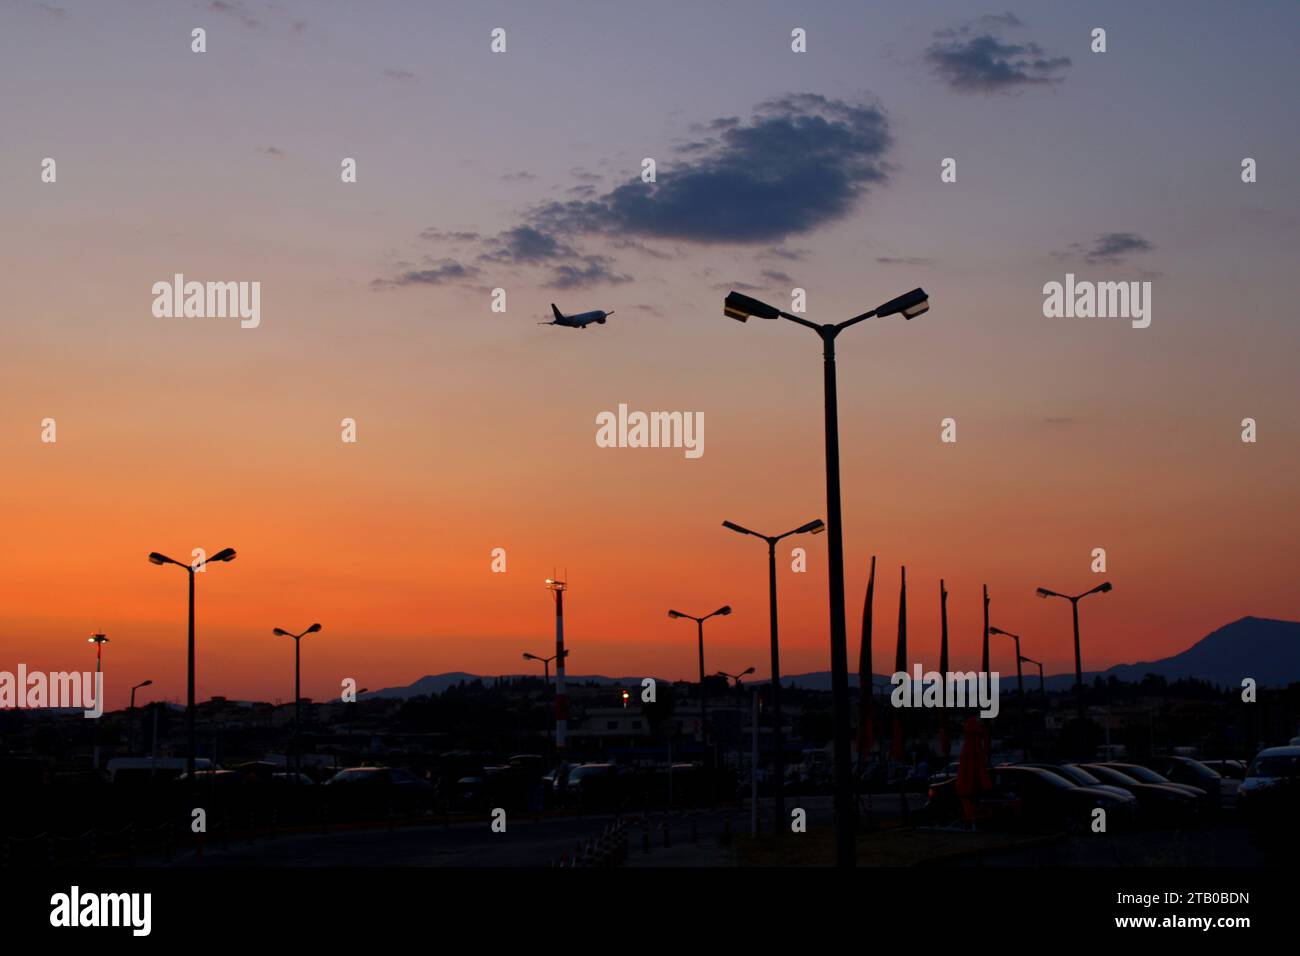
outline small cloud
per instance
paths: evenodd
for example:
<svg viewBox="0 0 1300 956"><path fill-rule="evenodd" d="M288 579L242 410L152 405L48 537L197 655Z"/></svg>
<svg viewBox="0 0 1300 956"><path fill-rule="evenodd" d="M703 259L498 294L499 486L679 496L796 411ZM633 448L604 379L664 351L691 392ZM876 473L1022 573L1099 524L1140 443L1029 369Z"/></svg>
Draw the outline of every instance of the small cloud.
<svg viewBox="0 0 1300 956"><path fill-rule="evenodd" d="M925 257L920 257L900 256L896 257L886 256L880 256L875 259L876 262L883 265L902 265L915 267L929 265L933 263L933 259Z"/></svg>
<svg viewBox="0 0 1300 956"><path fill-rule="evenodd" d="M533 174L526 171L518 171L501 176L501 180L509 182L523 182L532 181L538 178Z"/></svg>
<svg viewBox="0 0 1300 956"><path fill-rule="evenodd" d="M933 72L953 90L963 93L1005 93L1031 86L1048 85L1062 82L1064 69L1072 64L1068 57L1052 57L1037 43L1010 41L999 35L1003 30L1024 26L1013 13L981 17L955 29L940 30L933 33L935 40L926 50L925 57Z"/></svg>
<svg viewBox="0 0 1300 956"><path fill-rule="evenodd" d="M484 241L491 251L481 254L480 259L499 262L522 263L534 263L563 258L572 258L578 254L575 249L551 235L524 224L502 232L495 237Z"/></svg>
<svg viewBox="0 0 1300 956"><path fill-rule="evenodd" d="M470 242L477 242L481 237L480 233L473 231L443 231L430 227L419 234L420 239L435 241Z"/></svg>
<svg viewBox="0 0 1300 956"><path fill-rule="evenodd" d="M251 14L240 0L210 0L208 6L209 10L229 16L238 20L246 27L250 29L255 29L261 26L261 22Z"/></svg>
<svg viewBox="0 0 1300 956"><path fill-rule="evenodd" d="M563 264L553 270L551 281L546 284L549 288L564 289L584 288L604 284L617 284L632 281L632 276L613 272L609 267L611 260L606 256L591 255L582 257L581 265Z"/></svg>
<svg viewBox="0 0 1300 956"><path fill-rule="evenodd" d="M759 258L768 258L779 259L787 261L802 261L808 256L808 250L798 249L789 249L778 246L765 250L756 257Z"/></svg>
<svg viewBox="0 0 1300 956"><path fill-rule="evenodd" d="M777 270L763 270L761 274L763 277L775 282L786 284L795 282L787 273Z"/></svg>
<svg viewBox="0 0 1300 956"><path fill-rule="evenodd" d="M1152 251L1155 247L1150 241L1132 232L1113 232L1103 234L1088 242L1076 242L1071 244L1065 253L1058 254L1058 258L1081 259L1090 265L1109 264L1119 264L1133 254Z"/></svg>
<svg viewBox="0 0 1300 956"><path fill-rule="evenodd" d="M45 2L39 2L34 5L51 18L58 19L65 19L68 12L64 9Z"/></svg>
<svg viewBox="0 0 1300 956"><path fill-rule="evenodd" d="M371 286L375 289L390 288L414 285L440 285L473 278L481 272L476 266L466 265L450 259L443 259L432 267L419 270L408 270L392 279L372 279Z"/></svg>
<svg viewBox="0 0 1300 956"><path fill-rule="evenodd" d="M388 78L401 82L408 81L416 79L416 74L412 71L400 68L387 68L382 71L382 75Z"/></svg>
<svg viewBox="0 0 1300 956"><path fill-rule="evenodd" d="M284 151L274 146L257 147L257 152L266 155L278 158L282 158L286 155Z"/></svg>
<svg viewBox="0 0 1300 956"><path fill-rule="evenodd" d="M1070 416L1049 416L1042 419L1044 424L1056 426L1066 426L1078 424L1078 420Z"/></svg>

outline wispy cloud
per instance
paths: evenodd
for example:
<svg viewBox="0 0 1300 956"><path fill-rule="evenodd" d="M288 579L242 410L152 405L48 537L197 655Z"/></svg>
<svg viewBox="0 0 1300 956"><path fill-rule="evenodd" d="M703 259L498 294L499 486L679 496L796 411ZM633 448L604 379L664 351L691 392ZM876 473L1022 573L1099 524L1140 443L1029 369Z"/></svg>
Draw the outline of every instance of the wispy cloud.
<svg viewBox="0 0 1300 956"><path fill-rule="evenodd" d="M1051 57L1038 43L1013 41L1005 38L1005 31L1021 28L1023 24L1013 13L981 17L957 28L935 31L933 43L926 49L925 58L933 72L953 90L963 93L1006 93L1029 87L1059 83L1071 61L1067 56Z"/></svg>
<svg viewBox="0 0 1300 956"><path fill-rule="evenodd" d="M463 264L452 259L444 259L429 268L418 270L408 270L393 278L372 280L371 287L377 289L417 285L442 285L474 278L481 271L477 266Z"/></svg>
<svg viewBox="0 0 1300 956"><path fill-rule="evenodd" d="M1058 254L1058 258L1081 259L1090 265L1107 264L1118 264L1125 261L1133 254L1152 251L1155 247L1150 241L1132 232L1111 232L1100 235L1090 241L1072 243L1064 253Z"/></svg>
<svg viewBox="0 0 1300 956"><path fill-rule="evenodd" d="M881 106L831 99L817 94L795 93L760 102L748 120L725 116L694 128L703 137L661 162L654 184L635 180L603 191L595 185L601 177L578 167L569 171L584 193L578 198L544 201L522 211L518 223L492 236L426 230L422 238L453 243L449 261L546 268L545 285L564 289L632 281L611 257L583 247L598 240L604 250L629 250L659 258L670 258L645 242L665 240L704 244L769 244L759 256L796 261L805 253L778 245L789 236L810 233L849 214L868 190L884 182L890 170L885 157L892 145L888 119ZM437 281L454 281L456 276L436 271Z"/></svg>
<svg viewBox="0 0 1300 956"><path fill-rule="evenodd" d="M881 256L874 258L877 263L884 265L923 266L932 264L934 260L926 257L904 256Z"/></svg>
<svg viewBox="0 0 1300 956"><path fill-rule="evenodd" d="M208 10L226 15L236 19L249 29L255 29L261 26L261 21L256 18L240 0L210 0L207 6Z"/></svg>

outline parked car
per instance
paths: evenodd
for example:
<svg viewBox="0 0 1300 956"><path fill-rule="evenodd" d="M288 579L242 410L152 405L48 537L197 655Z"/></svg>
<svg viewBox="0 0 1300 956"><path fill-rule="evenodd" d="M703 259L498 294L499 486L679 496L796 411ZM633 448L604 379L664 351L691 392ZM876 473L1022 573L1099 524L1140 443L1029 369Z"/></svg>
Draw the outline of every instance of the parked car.
<svg viewBox="0 0 1300 956"><path fill-rule="evenodd" d="M621 795L621 775L619 767L609 763L588 763L579 766L570 771L567 780L567 799L573 804L585 810L613 808L618 805Z"/></svg>
<svg viewBox="0 0 1300 956"><path fill-rule="evenodd" d="M331 800L339 799L350 809L371 812L420 812L432 808L434 789L433 784L402 768L374 767L357 767L338 771L322 785L328 787Z"/></svg>
<svg viewBox="0 0 1300 956"><path fill-rule="evenodd" d="M1062 826L1068 830L1081 832L1090 826L1094 811L1099 808L1106 810L1108 829L1131 825L1136 819L1136 801L1127 794L1119 795L1100 788L1078 785L1066 777L1051 770L1021 765L994 767L993 775L996 787L1022 798L1022 819L1031 826Z"/></svg>
<svg viewBox="0 0 1300 956"><path fill-rule="evenodd" d="M1248 766L1247 762L1235 759L1210 759L1200 761L1205 765L1219 772L1223 777L1239 781L1244 780Z"/></svg>
<svg viewBox="0 0 1300 956"><path fill-rule="evenodd" d="M1137 798L1140 818L1146 823L1155 826L1186 825L1199 819L1201 805L1196 795L1176 786L1144 782L1109 765L1097 764L1080 764L1080 768L1096 777L1104 783L1117 786L1127 791Z"/></svg>
<svg viewBox="0 0 1300 956"><path fill-rule="evenodd" d="M1203 787L1173 781L1148 767L1132 763L1111 762L1104 764L1141 782L1175 787L1181 789L1195 797L1200 803L1203 813L1219 809L1218 792L1212 793Z"/></svg>
<svg viewBox="0 0 1300 956"><path fill-rule="evenodd" d="M1022 765L1004 765L992 769L993 790L981 795L978 802L978 816L982 826L1011 828L1026 827L1082 831L1090 825L1093 811L1100 806L1122 827L1133 820L1133 806L1127 798L1105 790L1078 786L1059 774L1037 767ZM964 807L956 792L956 778L952 777L930 787L922 816L935 823L946 823L962 819Z"/></svg>
<svg viewBox="0 0 1300 956"><path fill-rule="evenodd" d="M1283 746L1263 749L1251 762L1247 774L1238 791L1239 808L1251 825L1266 825L1283 826L1293 831L1300 828L1297 823L1297 811L1300 807L1300 746Z"/></svg>
<svg viewBox="0 0 1300 956"><path fill-rule="evenodd" d="M1191 757L1176 755L1152 756L1144 762L1145 766L1161 774L1174 783L1190 785L1207 791L1213 799L1218 809L1235 805L1239 781L1227 778L1204 763Z"/></svg>
<svg viewBox="0 0 1300 956"><path fill-rule="evenodd" d="M1104 790L1122 798L1126 802L1132 805L1130 810L1136 813L1137 799L1133 794L1119 786L1105 783L1094 775L1076 765L1062 764L1032 763L1022 764L1026 766L1037 767L1058 774L1078 786Z"/></svg>

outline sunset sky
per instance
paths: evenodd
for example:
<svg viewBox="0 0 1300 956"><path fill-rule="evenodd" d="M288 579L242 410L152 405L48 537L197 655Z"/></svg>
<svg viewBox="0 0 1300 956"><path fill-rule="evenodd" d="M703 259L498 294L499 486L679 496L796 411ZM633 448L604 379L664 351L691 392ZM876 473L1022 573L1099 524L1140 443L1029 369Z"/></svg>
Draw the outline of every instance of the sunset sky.
<svg viewBox="0 0 1300 956"><path fill-rule="evenodd" d="M820 342L793 323L724 319L722 299L733 288L789 309L792 288L806 288L809 319L839 322L919 285L931 294L930 313L862 322L838 341L850 659L855 661L868 560L878 556L875 671L892 671L900 564L908 566L909 648L928 667L937 664L939 578L947 580L954 667L979 665L982 583L990 585L993 624L1017 633L1050 674L1073 668L1069 607L1033 596L1036 585L1077 593L1109 578L1115 591L1082 604L1085 670L1169 655L1242 615L1300 619L1297 250L1300 235L1295 2L907 3L900 12L828 0L809 13L779 2L502 3L11 0L0 9L0 253L3 257L0 404L0 670L93 668L89 633L101 629L110 707L148 677L158 698L184 700L185 573L145 562L153 549L187 561L193 547L240 553L198 577L198 696L291 699L293 644L270 630L324 624L303 646L305 695L331 698L347 676L374 690L438 672L526 673L520 652L553 653L553 609L542 579L564 573L571 673L694 677L694 626L664 612L736 611L705 626L708 670L768 672L765 545L721 529L723 519L775 533L825 515ZM779 551L783 671L828 670L826 536L816 536L803 574ZM1044 318L1042 286L1069 273L1090 281L1151 281L1153 320ZM153 316L151 286L178 273L197 281L260 281L262 322ZM703 412L705 452L596 447L596 415L628 408ZM566 311L617 310L607 324L582 331L541 326L553 301ZM994 637L994 667L1014 671L1010 640ZM957 443L940 442L940 420L957 420ZM1096 547L1109 555L1105 578L1089 571ZM191 53L192 28L207 29L207 53ZM357 159L358 182L340 182L343 158ZM657 160L657 183L641 183L642 158ZM1258 161L1258 182L1242 183L1242 158ZM1107 30L1107 53L1090 52L1093 28ZM1244 417L1258 421L1258 442L1240 441ZM506 53L489 50L494 27L507 30ZM495 547L507 549L507 573L490 571ZM807 30L807 53L790 51L794 28ZM57 160L57 182L41 182L43 158ZM946 157L957 159L957 182L939 181ZM340 420L351 417L359 441L341 442ZM57 443L41 442L44 418L56 419ZM507 290L507 312L489 310L496 287Z"/></svg>

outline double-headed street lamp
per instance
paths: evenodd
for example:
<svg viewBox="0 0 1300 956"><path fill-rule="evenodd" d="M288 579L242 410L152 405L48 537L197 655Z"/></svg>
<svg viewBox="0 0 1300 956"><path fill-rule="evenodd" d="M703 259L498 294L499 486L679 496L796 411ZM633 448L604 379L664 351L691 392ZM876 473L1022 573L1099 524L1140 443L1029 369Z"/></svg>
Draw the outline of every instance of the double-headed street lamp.
<svg viewBox="0 0 1300 956"><path fill-rule="evenodd" d="M135 694L138 689L152 685L152 680L148 679L132 687L130 691L130 709L129 707L130 716L128 750L133 752L134 748L135 716Z"/></svg>
<svg viewBox="0 0 1300 956"><path fill-rule="evenodd" d="M524 660L530 660L543 663L544 667L544 675L547 686L550 684L550 679L549 664L556 659L556 654L549 657L543 657L524 652L522 656Z"/></svg>
<svg viewBox="0 0 1300 956"><path fill-rule="evenodd" d="M1077 698L1078 718L1081 722L1084 718L1084 689L1082 677L1078 608L1078 604L1081 599L1095 593L1106 593L1112 590L1112 585L1108 582L1103 582L1095 587L1078 595L1071 596L1063 594L1041 587L1036 589L1037 595L1042 598L1057 597L1070 601L1072 606Z"/></svg>
<svg viewBox="0 0 1300 956"><path fill-rule="evenodd" d="M824 349L824 412L828 540L828 564L832 692L832 718L834 737L835 820L838 866L854 866L856 860L855 809L850 747L851 728L849 703L842 520L841 507L836 376L834 342L840 332L868 318L902 314L908 321L929 309L928 295L918 287L872 310L837 324L818 324L734 291L725 298L724 315L744 322L751 316L766 319L783 318L813 330L821 337Z"/></svg>
<svg viewBox="0 0 1300 956"><path fill-rule="evenodd" d="M273 629L273 635L291 637L295 644L295 698L294 731L295 751L300 745L301 724L300 719L301 696L300 683L300 655L301 639L308 634L319 632L322 626L318 623L314 623L309 628L298 634L294 634L278 627ZM286 775L289 770L288 759L286 759Z"/></svg>
<svg viewBox="0 0 1300 956"><path fill-rule="evenodd" d="M755 668L751 666L738 674L733 674L723 671L718 671L716 675L733 681L733 686L739 690L742 682L742 678L754 673Z"/></svg>
<svg viewBox="0 0 1300 956"><path fill-rule="evenodd" d="M300 683L300 640L308 634L317 633L322 629L322 624L315 623L301 633L295 634L277 627L273 629L273 635L291 637L295 643L295 734L300 733L300 704L301 700Z"/></svg>
<svg viewBox="0 0 1300 956"><path fill-rule="evenodd" d="M151 552L147 558L154 565L173 564L188 571L188 642L187 685L187 735L188 739L187 780L194 782L196 751L195 696L195 573L213 562L228 562L234 560L237 552L232 548L226 548L208 558L188 564L178 561L158 552Z"/></svg>
<svg viewBox="0 0 1300 956"><path fill-rule="evenodd" d="M724 521L722 526L736 532L761 538L768 544L771 687L773 729L774 777L774 834L783 832L785 820L783 790L784 777L782 717L780 698L780 679L776 570L775 547L780 540L793 535L806 533L817 534L826 529L821 519L816 519L781 535L771 536L762 534L743 527L730 521Z"/></svg>
<svg viewBox="0 0 1300 956"><path fill-rule="evenodd" d="M100 673L102 669L102 645L109 642L109 640L104 633L95 633L88 638L88 642L96 645L97 649L97 662L96 673Z"/></svg>
<svg viewBox="0 0 1300 956"><path fill-rule="evenodd" d="M701 741L707 747L708 738L707 723L707 702L704 663L703 622L714 616L725 616L730 614L732 609L728 604L702 617L698 617L674 610L668 610L668 616L675 619L684 618L697 622L698 642L698 657L700 692L701 718Z"/></svg>

